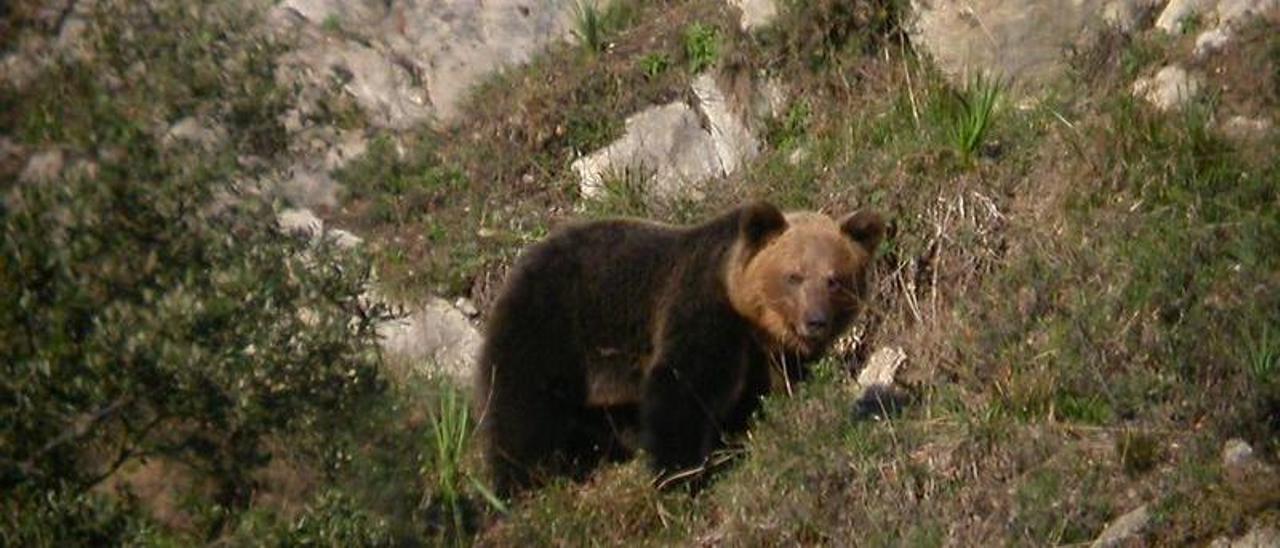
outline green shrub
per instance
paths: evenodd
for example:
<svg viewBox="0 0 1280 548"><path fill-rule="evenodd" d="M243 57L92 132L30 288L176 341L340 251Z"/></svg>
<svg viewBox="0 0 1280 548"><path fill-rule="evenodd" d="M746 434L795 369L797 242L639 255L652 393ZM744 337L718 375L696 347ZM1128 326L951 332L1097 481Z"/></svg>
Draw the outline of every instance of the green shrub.
<svg viewBox="0 0 1280 548"><path fill-rule="evenodd" d="M210 485L208 535L213 535L250 502L257 470L276 456L267 443L324 470L330 441L361 405L383 392L375 328L388 312L366 301L371 272L365 258L298 239L278 231L272 205L245 194L233 181L246 178L236 158L244 153L269 157L283 149L284 132L276 115L289 107L288 97L272 80L275 47L237 33L253 12L229 5L104 2L97 6L88 38L97 50L94 58L57 61L26 90L0 85L0 130L33 149L56 143L69 157L93 160L48 183L6 185L0 203L0 364L0 500L5 510L5 535L22 529L16 513L43 506L53 539L119 539L126 529L81 528L87 517L131 514L127 496L90 513L99 485L124 465L146 459L179 460ZM197 151L180 143L161 144L151 124L183 115L204 103L229 132L227 141ZM134 65L147 68L129 80L119 79ZM154 26L167 32L137 32Z"/></svg>
<svg viewBox="0 0 1280 548"><path fill-rule="evenodd" d="M687 64L690 72L696 74L701 72L715 64L720 54L720 39L718 30L713 26L695 22L686 27L683 37L683 46Z"/></svg>
<svg viewBox="0 0 1280 548"><path fill-rule="evenodd" d="M74 492L92 487L129 459L164 457L182 459L217 481L217 503L234 509L248 503L252 471L269 459L263 443L267 436L289 435L296 444L322 444L359 400L380 392L375 326L387 313L363 300L370 272L362 260L279 233L269 207L248 201L220 210L213 205L224 172L190 157L171 157L138 142L120 162L100 165L98 177L19 187L4 204L0 258L0 297L10 304L0 314L1 402L0 481L6 487L72 485Z"/></svg>
<svg viewBox="0 0 1280 548"><path fill-rule="evenodd" d="M337 492L325 492L317 498L291 526L282 544L287 545L318 546L358 546L371 547L392 545L393 541L388 525L384 520L365 511L355 499Z"/></svg>
<svg viewBox="0 0 1280 548"><path fill-rule="evenodd" d="M647 55L641 58L639 64L642 71L646 78L651 79L656 78L665 72L670 67L670 59L665 53L655 52Z"/></svg>

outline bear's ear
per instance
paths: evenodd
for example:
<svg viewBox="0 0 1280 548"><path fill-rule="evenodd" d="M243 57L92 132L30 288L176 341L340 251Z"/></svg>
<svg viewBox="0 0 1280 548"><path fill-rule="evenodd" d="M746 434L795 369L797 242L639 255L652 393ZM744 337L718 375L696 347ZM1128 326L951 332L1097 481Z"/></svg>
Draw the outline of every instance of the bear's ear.
<svg viewBox="0 0 1280 548"><path fill-rule="evenodd" d="M877 213L865 210L861 210L843 217L840 223L841 232L859 244L869 253L874 253L883 238L885 227L883 220Z"/></svg>
<svg viewBox="0 0 1280 548"><path fill-rule="evenodd" d="M775 235L782 232L787 226L787 221L781 211L771 204L763 201L756 201L741 208L739 214L739 235L752 248L756 248L762 245Z"/></svg>

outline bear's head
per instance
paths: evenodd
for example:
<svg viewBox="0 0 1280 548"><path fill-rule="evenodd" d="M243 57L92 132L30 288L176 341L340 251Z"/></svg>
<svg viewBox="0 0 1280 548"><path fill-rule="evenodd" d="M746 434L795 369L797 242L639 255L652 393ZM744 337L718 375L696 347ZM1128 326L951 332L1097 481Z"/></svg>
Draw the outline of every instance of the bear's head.
<svg viewBox="0 0 1280 548"><path fill-rule="evenodd" d="M876 213L860 211L836 220L824 214L812 212L792 212L785 215L768 203L755 203L743 208L740 214L738 239L726 273L727 292L734 309L779 345L804 357L820 354L858 313L866 292L866 274L873 255L884 234L884 223Z"/></svg>

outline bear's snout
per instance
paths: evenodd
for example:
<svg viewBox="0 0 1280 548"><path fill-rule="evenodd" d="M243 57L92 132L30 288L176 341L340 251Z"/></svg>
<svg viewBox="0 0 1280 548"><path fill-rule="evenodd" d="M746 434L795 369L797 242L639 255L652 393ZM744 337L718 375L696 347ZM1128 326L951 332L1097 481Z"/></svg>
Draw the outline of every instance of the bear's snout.
<svg viewBox="0 0 1280 548"><path fill-rule="evenodd" d="M825 336L830 325L830 318L828 313L823 310L811 310L805 316L803 326L802 335L808 338L816 338Z"/></svg>

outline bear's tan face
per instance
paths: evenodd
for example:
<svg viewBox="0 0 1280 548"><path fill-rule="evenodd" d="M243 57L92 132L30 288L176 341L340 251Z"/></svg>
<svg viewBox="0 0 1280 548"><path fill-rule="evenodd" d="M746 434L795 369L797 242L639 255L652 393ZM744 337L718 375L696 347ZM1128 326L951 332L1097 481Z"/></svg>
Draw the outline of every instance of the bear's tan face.
<svg viewBox="0 0 1280 548"><path fill-rule="evenodd" d="M851 233L841 226L848 224L852 216L840 225L825 215L803 212L788 215L786 228L750 258L729 286L735 307L779 344L804 356L822 352L834 337L840 334L857 313L865 290L865 275L882 229L878 218L873 216L869 231Z"/></svg>

